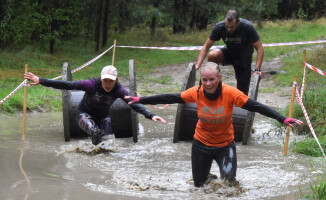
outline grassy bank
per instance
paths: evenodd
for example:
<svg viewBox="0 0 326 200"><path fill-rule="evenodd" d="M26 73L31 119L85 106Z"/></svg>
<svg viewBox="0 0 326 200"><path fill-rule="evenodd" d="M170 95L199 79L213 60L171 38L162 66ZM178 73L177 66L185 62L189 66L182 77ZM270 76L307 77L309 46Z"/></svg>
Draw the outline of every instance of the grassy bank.
<svg viewBox="0 0 326 200"><path fill-rule="evenodd" d="M23 81L24 64L28 64L30 71L41 77L52 78L61 74L61 69L63 62L69 62L73 70L95 57L107 48L113 44L113 40L117 38L117 45L154 46L200 46L204 44L213 26L213 25L205 31L197 31L176 35L171 34L173 30L165 29L157 29L154 39L149 37L149 30L129 30L125 34L109 33L111 44L97 52L94 52L94 44L89 42L85 47L83 38L60 42L56 45L55 54L46 53L48 48L38 44L18 47L11 49L2 50L0 54L0 68L1 72L0 79L0 99L2 99ZM196 60L198 55L199 51L176 51L116 48L115 61L114 65L118 68L121 77L128 77L128 65L129 59L134 59L136 68L137 80L145 79L149 75L154 68L166 65L182 63ZM309 22L296 20L269 22L264 22L264 28L258 30L263 43L270 43L304 41L322 39L326 34L326 18ZM61 93L58 91L38 86L28 88L28 110L61 110ZM112 63L112 49L100 59L83 69L73 74L73 80L87 79L93 77L98 76L102 67ZM22 102L23 90L21 89L0 106L0 112L5 113L15 113L21 110L22 106ZM269 60L273 58L295 50L306 45L301 45L297 46L271 47L265 47L265 60ZM282 84L289 84L289 79L278 78ZM218 42L213 45L223 45L223 42Z"/></svg>

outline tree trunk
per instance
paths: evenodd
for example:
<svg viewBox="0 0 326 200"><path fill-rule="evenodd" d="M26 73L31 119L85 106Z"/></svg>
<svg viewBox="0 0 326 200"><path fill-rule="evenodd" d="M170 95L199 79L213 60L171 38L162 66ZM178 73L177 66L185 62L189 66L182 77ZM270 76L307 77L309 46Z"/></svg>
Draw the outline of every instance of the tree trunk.
<svg viewBox="0 0 326 200"><path fill-rule="evenodd" d="M57 36L53 33L58 29L59 25L58 22L52 15L51 19L52 21L50 23L50 47L49 45L50 49L50 54L53 54L54 53L54 49L56 38ZM58 2L54 0L52 1L52 5L53 9L55 9L59 8Z"/></svg>
<svg viewBox="0 0 326 200"><path fill-rule="evenodd" d="M191 18L189 26L190 28L194 28L195 26L195 24L197 20L196 17L197 19L197 7L195 1L192 6L191 5L192 9Z"/></svg>
<svg viewBox="0 0 326 200"><path fill-rule="evenodd" d="M151 32L150 30L150 34L151 38L153 38L155 33L156 23L156 17L154 17L156 16L152 17L150 28Z"/></svg>
<svg viewBox="0 0 326 200"><path fill-rule="evenodd" d="M6 0L0 0L0 20L1 22L4 17L5 11L5 9L7 2Z"/></svg>
<svg viewBox="0 0 326 200"><path fill-rule="evenodd" d="M207 28L208 20L207 16L203 13L199 15L197 19L198 19L197 23L197 27L199 30L203 30Z"/></svg>
<svg viewBox="0 0 326 200"><path fill-rule="evenodd" d="M95 36L96 48L96 52L99 51L100 35L100 29L102 17L102 10L103 0L98 0L97 18L96 21Z"/></svg>
<svg viewBox="0 0 326 200"><path fill-rule="evenodd" d="M181 0L174 0L173 20L173 34L178 33L185 33L186 21L186 9L188 5L186 0L179 1Z"/></svg>
<svg viewBox="0 0 326 200"><path fill-rule="evenodd" d="M93 1L90 1L90 5L88 9L88 20L86 28L86 33L84 46L86 47L88 40L89 34L91 30L91 25L92 15L93 17L92 13L94 12L93 8L94 10L94 6Z"/></svg>
<svg viewBox="0 0 326 200"><path fill-rule="evenodd" d="M126 28L128 23L129 14L127 8L128 10L128 4L127 0L120 0L119 3L119 13L118 22L119 28L118 26L119 32L123 33L128 29Z"/></svg>
<svg viewBox="0 0 326 200"><path fill-rule="evenodd" d="M151 38L155 37L154 36L157 22L157 13L153 13L150 26L150 31L151 29L150 34ZM155 1L157 2L154 2L153 6L155 7L153 8L158 8L159 4L159 2Z"/></svg>
<svg viewBox="0 0 326 200"><path fill-rule="evenodd" d="M263 27L261 20L262 16L261 15L262 6L263 0L260 0L259 8L258 13L258 26L261 30Z"/></svg>
<svg viewBox="0 0 326 200"><path fill-rule="evenodd" d="M102 36L103 38L102 43L102 47L105 47L107 45L108 31L108 20L109 10L109 6L110 0L105 0L104 8L103 25L103 31L102 29L103 34Z"/></svg>
<svg viewBox="0 0 326 200"><path fill-rule="evenodd" d="M55 39L50 39L50 54L53 54L54 52Z"/></svg>

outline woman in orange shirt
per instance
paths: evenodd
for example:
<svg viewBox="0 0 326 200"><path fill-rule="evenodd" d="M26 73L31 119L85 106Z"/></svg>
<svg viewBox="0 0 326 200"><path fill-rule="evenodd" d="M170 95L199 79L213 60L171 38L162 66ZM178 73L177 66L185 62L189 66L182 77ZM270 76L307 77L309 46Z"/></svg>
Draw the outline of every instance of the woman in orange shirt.
<svg viewBox="0 0 326 200"><path fill-rule="evenodd" d="M209 174L213 160L215 160L219 166L221 178L227 180L231 183L235 180L237 165L236 149L234 139L234 131L232 123L232 116L234 105L253 112L258 112L264 115L275 119L282 123L292 127L291 123L303 124L303 122L296 119L284 117L274 110L263 104L251 99L242 92L234 87L222 83L222 76L218 64L209 62L200 69L200 79L199 86L195 86L183 92L175 94L164 94L145 97L132 97L126 96L125 99L133 99L129 104L137 102L144 104L197 103L198 122L195 131L192 148L192 171L194 184L197 188L203 186Z"/></svg>

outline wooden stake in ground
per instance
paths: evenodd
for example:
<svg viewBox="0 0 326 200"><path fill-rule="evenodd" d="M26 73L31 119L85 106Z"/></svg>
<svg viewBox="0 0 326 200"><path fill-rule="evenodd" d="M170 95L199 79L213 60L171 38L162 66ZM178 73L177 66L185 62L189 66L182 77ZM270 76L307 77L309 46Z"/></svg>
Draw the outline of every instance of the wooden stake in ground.
<svg viewBox="0 0 326 200"><path fill-rule="evenodd" d="M116 40L114 40L114 46L113 51L112 62L112 66L114 66L115 53L116 45Z"/></svg>
<svg viewBox="0 0 326 200"><path fill-rule="evenodd" d="M24 90L24 97L23 112L23 121L22 130L22 134L25 135L26 121L26 113L27 97L27 88L25 85ZM28 66L29 65L25 64L25 73L29 72L28 71Z"/></svg>
<svg viewBox="0 0 326 200"><path fill-rule="evenodd" d="M296 84L293 84L291 99L289 113L288 117L291 118L292 116L293 105L295 93L296 88ZM290 126L287 126L286 133L285 143L284 148L284 156L288 155L287 154L287 150L289 137ZM293 82L294 83L296 83L297 79L297 78L295 75Z"/></svg>
<svg viewBox="0 0 326 200"><path fill-rule="evenodd" d="M306 51L304 48L303 53L303 80L301 81L304 81L305 72L306 64L305 65L306 61ZM304 87L303 86L302 90L301 96L302 95L301 97L303 97Z"/></svg>

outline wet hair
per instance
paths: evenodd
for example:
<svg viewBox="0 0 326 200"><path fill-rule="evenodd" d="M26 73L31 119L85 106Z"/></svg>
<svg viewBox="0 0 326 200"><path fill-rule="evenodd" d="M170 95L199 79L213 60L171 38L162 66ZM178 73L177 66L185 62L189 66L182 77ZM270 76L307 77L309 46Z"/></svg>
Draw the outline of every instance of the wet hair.
<svg viewBox="0 0 326 200"><path fill-rule="evenodd" d="M199 85L197 89L197 99L199 96L199 91L202 85L201 79L201 75L203 71L208 70L216 70L216 74L217 76L221 74L220 68L219 65L213 62L208 62L200 68L200 74Z"/></svg>
<svg viewBox="0 0 326 200"><path fill-rule="evenodd" d="M231 22L235 19L237 23L239 19L239 16L237 12L238 11L232 10L230 10L226 13L225 18L228 22Z"/></svg>

